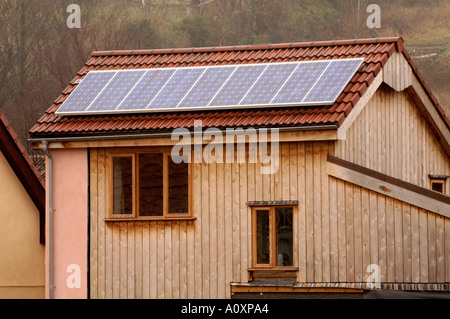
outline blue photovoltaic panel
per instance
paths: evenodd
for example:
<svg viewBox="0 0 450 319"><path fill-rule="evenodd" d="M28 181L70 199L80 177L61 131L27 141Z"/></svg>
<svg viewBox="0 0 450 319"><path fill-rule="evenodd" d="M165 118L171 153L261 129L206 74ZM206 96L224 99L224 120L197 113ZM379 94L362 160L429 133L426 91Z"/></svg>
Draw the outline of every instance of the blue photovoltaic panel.
<svg viewBox="0 0 450 319"><path fill-rule="evenodd" d="M189 92L179 106L180 108L187 107L204 107L208 105L211 100L227 80L236 68L237 67L225 67L221 68L211 68L207 69L203 75Z"/></svg>
<svg viewBox="0 0 450 319"><path fill-rule="evenodd" d="M269 65L262 75L255 84L245 97L241 102L240 105L261 105L270 103L273 98L292 73L298 64L287 63L285 64L275 64Z"/></svg>
<svg viewBox="0 0 450 319"><path fill-rule="evenodd" d="M306 97L302 102L308 103L309 102L319 102L328 101L332 103L334 102L353 76L362 61L358 60L337 60L330 62L329 66Z"/></svg>
<svg viewBox="0 0 450 319"><path fill-rule="evenodd" d="M297 68L286 82L282 88L271 102L271 103L276 104L288 104L297 103L301 102L311 89L330 62L326 61L319 61L317 62L311 62L299 64Z"/></svg>
<svg viewBox="0 0 450 319"><path fill-rule="evenodd" d="M174 74L155 98L146 109L153 109L176 108L186 94L193 85L199 78L205 70L205 68L187 68L181 69L181 68L176 70Z"/></svg>
<svg viewBox="0 0 450 319"><path fill-rule="evenodd" d="M118 107L117 110L145 110L148 105L175 72L175 69L157 69L153 70L149 69L126 98L122 102Z"/></svg>
<svg viewBox="0 0 450 319"><path fill-rule="evenodd" d="M227 82L218 93L214 99L210 102L209 106L213 107L216 106L237 106L245 95L255 82L267 66L265 65L243 65L238 67L228 80Z"/></svg>
<svg viewBox="0 0 450 319"><path fill-rule="evenodd" d="M105 88L98 96L90 106L87 110L90 111L108 110L115 109L114 106L117 107L120 103L135 85L145 72L141 70L139 71L134 71L118 72Z"/></svg>
<svg viewBox="0 0 450 319"><path fill-rule="evenodd" d="M76 88L69 96L58 110L58 112L75 112L84 111L88 107L109 81L117 72L89 72L85 77L79 85Z"/></svg>
<svg viewBox="0 0 450 319"><path fill-rule="evenodd" d="M328 105L333 103L357 71L364 59L343 59L314 61L203 67L191 67L133 70L103 71L90 71L56 112L59 115L76 115L102 113L119 113L208 109L281 106L296 106L318 104Z"/></svg>

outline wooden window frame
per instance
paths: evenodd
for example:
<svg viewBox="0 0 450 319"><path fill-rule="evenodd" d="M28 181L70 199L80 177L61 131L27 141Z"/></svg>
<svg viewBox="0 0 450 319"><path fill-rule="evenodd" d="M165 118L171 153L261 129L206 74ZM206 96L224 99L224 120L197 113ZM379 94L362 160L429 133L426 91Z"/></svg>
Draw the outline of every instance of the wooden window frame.
<svg viewBox="0 0 450 319"><path fill-rule="evenodd" d="M170 214L169 191L169 158L171 155L171 148L135 149L128 149L110 150L107 154L107 188L108 192L107 197L107 204L108 218L104 219L107 221L132 221L141 220L145 221L178 220L188 220L193 219L192 200L192 165L188 162L188 203L187 212L182 214ZM163 154L163 214L160 216L139 216L139 154ZM114 214L113 169L113 159L117 157L132 157L132 167L133 171L132 176L133 187L132 196L132 214Z"/></svg>
<svg viewBox="0 0 450 319"><path fill-rule="evenodd" d="M434 191L433 188L433 184L441 184L442 186L442 194L446 194L446 180L442 179L432 178L430 178L430 189Z"/></svg>
<svg viewBox="0 0 450 319"><path fill-rule="evenodd" d="M115 218L135 218L136 216L136 169L135 165L136 161L135 158L135 154L131 153L118 153L114 154L109 154L108 159L109 168L108 169L108 177L109 185L108 189L109 197L109 203L110 217ZM120 158L123 157L132 157L132 214L114 214L114 184L113 177L114 173L113 168L114 170L113 159L116 158Z"/></svg>
<svg viewBox="0 0 450 319"><path fill-rule="evenodd" d="M249 269L250 272L257 271L297 271L299 267L296 267L296 247L295 243L296 207L292 205L275 205L273 206L254 206L251 208L252 230L252 268ZM276 253L277 249L276 236L276 220L275 216L277 208L292 208L293 228L292 232L293 232L293 266L276 266ZM269 212L269 234L270 258L269 264L257 264L257 211L262 211L267 209Z"/></svg>

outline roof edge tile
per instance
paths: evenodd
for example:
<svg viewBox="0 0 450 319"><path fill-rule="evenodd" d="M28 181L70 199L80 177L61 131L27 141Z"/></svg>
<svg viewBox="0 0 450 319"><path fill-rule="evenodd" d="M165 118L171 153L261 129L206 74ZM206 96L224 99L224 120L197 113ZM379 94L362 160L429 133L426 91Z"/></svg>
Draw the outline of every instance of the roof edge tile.
<svg viewBox="0 0 450 319"><path fill-rule="evenodd" d="M334 46L356 45L365 44L390 43L397 43L398 51L403 50L403 39L400 37L386 37L382 38L350 39L342 40L303 42L296 42L272 44L269 43L265 44L239 45L231 46L203 47L185 48L160 49L144 50L137 50L95 51L90 55L93 57L117 55L138 55L161 54L170 54L191 53L236 51L259 50L284 49L307 47Z"/></svg>

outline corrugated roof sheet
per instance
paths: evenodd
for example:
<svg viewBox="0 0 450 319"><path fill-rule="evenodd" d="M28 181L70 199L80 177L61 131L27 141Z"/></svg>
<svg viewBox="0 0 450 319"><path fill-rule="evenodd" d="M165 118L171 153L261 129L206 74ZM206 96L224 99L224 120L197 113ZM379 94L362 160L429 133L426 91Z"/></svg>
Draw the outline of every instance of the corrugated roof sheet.
<svg viewBox="0 0 450 319"><path fill-rule="evenodd" d="M341 124L371 84L394 51L404 52L422 82L424 82L407 53L403 50L403 40L399 38L379 38L377 39L365 39L257 45L175 49L131 50L93 52L91 58L47 111L30 131L32 137L53 136L66 136L75 135L167 131L177 128L193 128L194 120L202 120L203 128L212 127L222 128L231 127L275 127ZM218 110L190 112L153 113L122 115L58 116L55 112L77 85L76 81L83 78L89 71L96 70L136 69L151 68L201 66L300 61L353 58L365 58L364 63L332 106L322 106L233 110ZM429 94L449 127L449 121L428 88Z"/></svg>

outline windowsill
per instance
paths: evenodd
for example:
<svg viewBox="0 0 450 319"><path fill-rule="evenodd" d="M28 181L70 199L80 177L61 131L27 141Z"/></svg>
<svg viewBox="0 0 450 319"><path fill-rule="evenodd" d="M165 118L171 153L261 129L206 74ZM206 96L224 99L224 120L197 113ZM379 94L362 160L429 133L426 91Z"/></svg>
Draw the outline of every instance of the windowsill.
<svg viewBox="0 0 450 319"><path fill-rule="evenodd" d="M196 217L189 216L187 217L178 216L176 217L149 217L129 218L124 217L112 218L105 218L104 221L107 222L125 222L123 221L130 222L136 222L143 221L147 222L156 221L191 221L196 220Z"/></svg>
<svg viewBox="0 0 450 319"><path fill-rule="evenodd" d="M248 271L252 271L252 272L256 271L261 272L294 272L298 271L298 267L287 266L285 267L279 267L265 268L263 267L249 268Z"/></svg>

